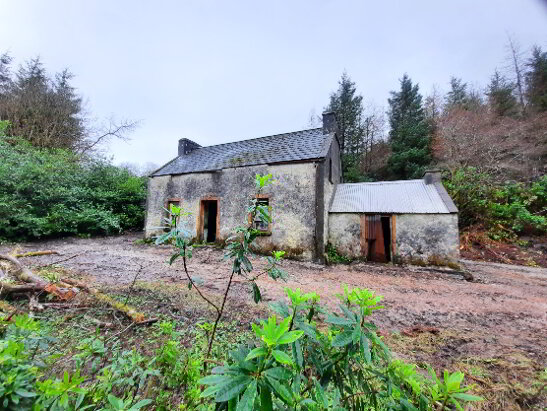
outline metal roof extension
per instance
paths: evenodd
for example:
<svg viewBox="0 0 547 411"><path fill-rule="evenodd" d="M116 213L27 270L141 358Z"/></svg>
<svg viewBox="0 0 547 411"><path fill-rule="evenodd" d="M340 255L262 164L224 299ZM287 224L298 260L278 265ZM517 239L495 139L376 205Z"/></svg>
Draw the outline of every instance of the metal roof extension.
<svg viewBox="0 0 547 411"><path fill-rule="evenodd" d="M457 208L441 183L426 184L423 179L413 180L390 181L367 183L354 183L338 184L334 199L330 208L330 213L378 213L401 214L437 214L458 213Z"/></svg>

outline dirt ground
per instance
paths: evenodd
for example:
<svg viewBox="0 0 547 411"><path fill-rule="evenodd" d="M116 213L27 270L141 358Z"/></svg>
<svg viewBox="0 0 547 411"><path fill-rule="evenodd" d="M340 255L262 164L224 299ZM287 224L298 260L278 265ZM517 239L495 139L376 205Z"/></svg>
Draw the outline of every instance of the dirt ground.
<svg viewBox="0 0 547 411"><path fill-rule="evenodd" d="M265 303L284 298L284 287L299 288L306 292L316 291L324 302L336 310L337 296L342 284L369 288L384 296L385 309L377 312L373 318L381 333L398 354L416 361L424 360L440 367L449 367L458 362L476 366L481 363L483 367L473 379L490 384L495 375L487 381L489 361L509 361L511 370L515 369L514 381L520 381L518 366L535 375L546 367L547 354L547 269L463 260L462 264L476 279L472 282L465 281L462 276L452 272L439 272L431 268L423 267L364 263L328 266L287 260L281 264L289 276L287 282L261 277L258 282ZM134 244L142 235L132 234L117 237L82 239L75 238L19 245L22 251L44 250L49 249L58 251L60 255L39 256L20 259L25 263L35 267L59 261L59 265L97 285L112 286L130 284L141 267L138 281L159 282L184 285L188 284L179 261L170 267L167 262L171 252L171 247L140 244ZM219 294L224 288L230 269L230 261L223 261L223 251L213 246L194 248L194 255L189 264L190 274L206 293ZM243 309L252 299L249 285L239 280L233 287L230 296ZM251 260L256 269L266 264L264 258L259 256ZM0 246L0 254L13 249L13 245ZM414 341L406 340L402 345L400 337L416 337ZM514 384L509 376L502 381L509 386ZM434 334L435 340L427 340Z"/></svg>

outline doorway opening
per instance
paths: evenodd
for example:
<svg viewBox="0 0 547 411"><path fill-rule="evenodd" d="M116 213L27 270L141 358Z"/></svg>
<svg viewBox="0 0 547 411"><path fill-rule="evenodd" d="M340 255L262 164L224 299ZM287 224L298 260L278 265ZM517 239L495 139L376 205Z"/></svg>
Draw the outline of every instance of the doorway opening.
<svg viewBox="0 0 547 411"><path fill-rule="evenodd" d="M217 241L218 223L218 200L201 200L201 225L200 230L201 232L200 239L208 243Z"/></svg>
<svg viewBox="0 0 547 411"><path fill-rule="evenodd" d="M391 261L392 255L391 249L392 247L391 235L392 231L391 223L392 219L391 216L383 215L363 215L361 218L361 246L363 254L368 261L379 262L387 262Z"/></svg>
<svg viewBox="0 0 547 411"><path fill-rule="evenodd" d="M391 262L391 224L390 226L391 218L388 216L381 216L381 221L383 236L384 247L385 253L385 262Z"/></svg>

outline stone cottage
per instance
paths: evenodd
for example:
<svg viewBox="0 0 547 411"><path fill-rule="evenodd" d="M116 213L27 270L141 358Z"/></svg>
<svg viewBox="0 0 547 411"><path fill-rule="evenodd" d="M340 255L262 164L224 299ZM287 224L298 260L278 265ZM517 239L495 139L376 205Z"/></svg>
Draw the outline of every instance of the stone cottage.
<svg viewBox="0 0 547 411"><path fill-rule="evenodd" d="M442 185L439 172L428 172L422 180L350 184L341 184L341 163L336 121L333 113L324 113L323 127L205 147L187 139L179 139L178 156L150 175L148 187L147 213L145 228L147 237L161 232L161 222L170 204L181 205L192 214L180 223L197 242L222 242L232 234L235 227L247 221L246 206L255 195L254 176L272 173L275 183L267 187L259 200L270 207L273 221L268 226L256 220L256 228L262 231L255 243L259 251L268 253L272 250L284 250L290 258L323 262L327 243L331 243L338 253L354 258L364 258L375 261L438 257L452 260L459 256L459 242L457 209Z"/></svg>
<svg viewBox="0 0 547 411"><path fill-rule="evenodd" d="M442 184L440 171L434 170L425 173L423 179L349 184L339 184L329 212L329 240L340 254L355 258L364 257L368 260L383 262L402 260L410 261L453 260L459 258L458 210Z"/></svg>
<svg viewBox="0 0 547 411"><path fill-rule="evenodd" d="M328 211L337 185L340 181L341 164L334 113L325 113L322 118L324 127L205 147L187 139L180 139L177 157L150 175L148 187L147 212L145 229L147 237L156 234L169 204L180 204L192 215L181 223L197 241L221 242L231 235L235 227L246 221L246 207L255 194L254 179L256 174L272 174L275 182L267 187L259 200L272 208L272 223L268 226L256 222L257 228L264 232L255 242L259 251L285 250L288 256L305 260L323 261L328 229Z"/></svg>

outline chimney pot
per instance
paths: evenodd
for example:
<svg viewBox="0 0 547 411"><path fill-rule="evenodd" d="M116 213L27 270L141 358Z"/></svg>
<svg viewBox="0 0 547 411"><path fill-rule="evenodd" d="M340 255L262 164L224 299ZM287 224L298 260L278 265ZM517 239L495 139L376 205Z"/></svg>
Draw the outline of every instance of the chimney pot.
<svg viewBox="0 0 547 411"><path fill-rule="evenodd" d="M178 155L181 156L186 155L199 148L201 148L201 146L193 141L190 140L185 138L181 138L183 139L179 139L178 146Z"/></svg>

